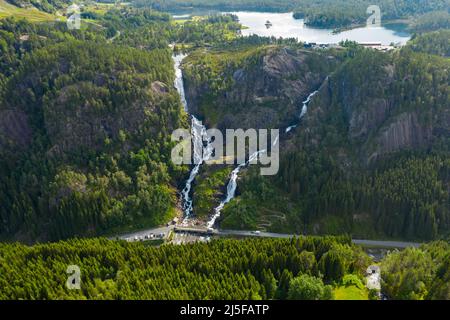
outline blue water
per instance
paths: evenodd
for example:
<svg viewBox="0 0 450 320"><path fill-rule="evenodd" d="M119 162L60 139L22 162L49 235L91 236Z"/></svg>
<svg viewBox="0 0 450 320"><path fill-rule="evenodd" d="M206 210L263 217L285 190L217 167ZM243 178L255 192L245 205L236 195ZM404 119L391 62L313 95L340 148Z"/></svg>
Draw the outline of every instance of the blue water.
<svg viewBox="0 0 450 320"><path fill-rule="evenodd" d="M296 38L301 41L305 42L326 43L338 43L344 40L352 40L360 43L375 42L379 42L384 45L388 45L392 43L405 44L410 38L410 34L405 31L404 26L400 25L388 25L380 27L358 28L341 32L336 34L330 29L322 29L309 27L305 25L303 19L294 19L292 13L272 13L250 12L231 12L239 17L240 22L247 28L241 31L244 36L255 34L259 36L271 36L287 38ZM272 22L272 27L266 28L266 21Z"/></svg>

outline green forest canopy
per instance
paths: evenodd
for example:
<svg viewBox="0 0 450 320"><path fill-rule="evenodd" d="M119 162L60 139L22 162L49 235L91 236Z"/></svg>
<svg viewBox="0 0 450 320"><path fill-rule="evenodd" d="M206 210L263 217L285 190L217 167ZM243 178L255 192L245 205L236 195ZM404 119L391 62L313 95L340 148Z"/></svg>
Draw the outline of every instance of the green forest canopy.
<svg viewBox="0 0 450 320"><path fill-rule="evenodd" d="M352 25L364 23L370 15L365 12L370 5L378 5L381 10L382 17L387 20L408 18L413 16L417 16L437 11L448 11L450 7L450 0L335 0L193 0L189 1L181 0L134 0L133 5L140 7L150 7L164 11L173 11L198 9L221 10L243 10L266 11L287 12L294 11L294 16L298 18L306 18L307 24L318 27L334 28L347 27Z"/></svg>
<svg viewBox="0 0 450 320"><path fill-rule="evenodd" d="M30 247L19 244L0 244L0 299L245 299L333 299L331 287L357 284L364 281L366 269L371 262L370 258L358 247L350 244L348 237L303 237L295 239L272 239L220 240L192 245L149 247L144 244L109 241L104 239L88 239L37 245ZM383 289L390 299L418 298L433 299L448 299L450 287L448 266L450 250L449 243L440 242L413 249L390 253L382 263ZM66 272L69 265L79 265L81 273L81 290L69 290L65 287L68 276Z"/></svg>
<svg viewBox="0 0 450 320"><path fill-rule="evenodd" d="M169 44L173 42L197 46L230 40L234 37L239 26L231 16L213 17L199 21L191 21L181 25L172 23L169 15L146 9L121 8L111 10L102 15L90 17L98 24L85 23L81 30L68 31L65 23L35 24L23 20L7 19L0 21L0 71L1 115L4 120L0 120L0 199L0 238L19 238L23 241L53 240L75 236L97 235L127 229L161 225L176 215L176 188L184 180L187 168L174 166L170 160L172 144L169 136L175 128L186 127L188 122L173 85L174 73ZM120 36L110 41L120 31Z"/></svg>
<svg viewBox="0 0 450 320"><path fill-rule="evenodd" d="M245 171L239 183L238 196L224 208L222 228L252 230L261 227L284 233L312 233L339 234L345 232L360 236L419 239L434 239L448 235L450 223L448 133L450 129L448 120L449 92L449 59L445 57L449 44L446 30L415 37L413 41L403 49L389 53L367 50L354 44L343 44L348 50L326 51L326 57L333 57L342 62L335 72L331 73L326 85L314 98L304 123L283 147L279 174L273 177L260 177L258 169ZM271 57L289 59L289 55L281 52L293 52L294 57L298 49L295 45L266 46L260 44L253 46L234 47L215 50L198 50L191 54L185 64L186 83L191 92L198 92L195 101L198 113L213 125L219 125L224 117L229 125L236 126L243 117L251 118L259 107L269 109L250 98L229 102L221 97L237 97L262 93L253 91L252 86L263 86L256 80L264 71L264 62ZM416 131L430 132L431 137L394 150L388 150L389 142L382 139L389 126L401 121L406 114L417 120ZM320 62L320 66L327 65L318 52L310 64L307 54L302 59L302 69L311 64L311 69ZM297 79L296 74L290 74L275 80L279 85L284 81ZM241 69L246 76L245 85L234 77ZM282 97L270 101L269 107L277 106ZM274 86L265 86L266 90L272 95ZM359 116L361 127L353 128ZM389 107L387 113L382 111L383 104ZM285 113L288 107L285 102L282 106ZM280 89L287 90L288 83ZM206 92L200 89L209 87Z"/></svg>

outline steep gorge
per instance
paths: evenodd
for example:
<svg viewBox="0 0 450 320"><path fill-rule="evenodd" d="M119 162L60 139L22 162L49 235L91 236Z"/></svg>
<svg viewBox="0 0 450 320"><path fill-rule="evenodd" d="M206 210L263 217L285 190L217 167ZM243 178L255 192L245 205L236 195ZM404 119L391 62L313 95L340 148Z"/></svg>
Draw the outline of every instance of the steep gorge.
<svg viewBox="0 0 450 320"><path fill-rule="evenodd" d="M202 52L192 55L185 65L188 95L197 113L210 125L220 128L280 128L289 125L303 100L325 80L318 93L314 97L300 127L283 138L281 144L281 168L278 176L270 178L257 177L256 170L249 169L240 182L238 197L224 208L223 227L252 229L256 228L304 233L354 233L359 236L430 239L449 231L449 159L448 140L450 136L449 105L449 60L435 56L426 56L406 48L389 54L359 49L345 57L342 53L331 51L306 51L282 46L265 48L249 53L248 49L236 52ZM384 192L400 182L399 186L389 194ZM420 166L427 178L419 178Z"/></svg>
<svg viewBox="0 0 450 320"><path fill-rule="evenodd" d="M184 65L187 97L192 106L192 111L202 117L211 126L221 128L276 128L287 127L296 117L298 113L298 107L307 95L319 87L325 78L338 65L338 58L332 55L326 55L315 52L286 47L267 46L260 48L246 48L240 51L220 52L198 52L191 55Z"/></svg>
<svg viewBox="0 0 450 320"><path fill-rule="evenodd" d="M68 41L40 49L26 56L20 68L5 83L0 108L0 223L0 237L28 242L55 240L75 236L93 236L117 230L164 224L176 214L176 188L184 175L185 168L174 166L170 161L171 142L170 135L176 128L187 127L177 93L172 86L174 79L170 49L157 49L149 52L106 44L102 47L93 42Z"/></svg>

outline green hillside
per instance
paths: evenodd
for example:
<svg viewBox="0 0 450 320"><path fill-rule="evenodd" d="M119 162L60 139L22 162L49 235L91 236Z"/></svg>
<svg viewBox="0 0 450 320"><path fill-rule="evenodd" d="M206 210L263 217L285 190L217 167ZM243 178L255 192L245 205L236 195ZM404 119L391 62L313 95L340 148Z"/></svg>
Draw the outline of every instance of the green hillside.
<svg viewBox="0 0 450 320"><path fill-rule="evenodd" d="M38 9L34 7L23 7L25 8L18 7L4 0L0 0L0 19L10 17L20 18L24 18L30 21L35 22L52 21L57 20L58 16L54 14L45 12Z"/></svg>

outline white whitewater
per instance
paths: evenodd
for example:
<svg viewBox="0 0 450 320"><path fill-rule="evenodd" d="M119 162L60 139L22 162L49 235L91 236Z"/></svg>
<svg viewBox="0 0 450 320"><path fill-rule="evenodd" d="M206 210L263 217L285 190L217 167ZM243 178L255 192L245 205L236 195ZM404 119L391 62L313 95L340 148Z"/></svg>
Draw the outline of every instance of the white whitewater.
<svg viewBox="0 0 450 320"><path fill-rule="evenodd" d="M181 193L182 197L182 206L185 218L184 223L190 218L193 212L193 201L191 195L192 185L200 170L201 165L206 161L212 157L213 149L210 144L210 139L207 134L207 129L195 116L191 115L191 130L193 146L193 160L194 166L184 188ZM176 78L174 84L181 97L181 101L186 112L189 113L185 92L184 85L183 76L181 68L181 64L186 55L180 54L173 56Z"/></svg>
<svg viewBox="0 0 450 320"><path fill-rule="evenodd" d="M213 228L217 220L220 216L223 209L235 196L237 187L237 180L239 176L240 171L244 168L249 165L250 162L258 158L260 154L264 153L268 150L262 150L256 152L250 156L249 160L245 163L240 165L235 169L231 172L230 180L227 186L227 193L226 197L215 210L214 214L208 223L208 228ZM302 102L302 107L301 112L298 119L298 122L305 116L308 110L308 106L311 100L318 92L318 89L309 95L306 100ZM285 132L286 134L298 126L298 123L291 126L286 129ZM273 144L274 147L279 141L280 136L277 136Z"/></svg>
<svg viewBox="0 0 450 320"><path fill-rule="evenodd" d="M240 170L248 166L252 161L257 160L260 155L267 152L266 148L264 150L257 151L250 156L247 162L241 164L233 170L230 176L230 180L227 186L227 195L226 197L215 210L215 212L213 216L210 220L207 225L208 228L213 228L217 220L220 216L223 209L225 205L231 201L235 197L237 186L237 180L239 176ZM280 136L278 135L275 139L272 146L278 145Z"/></svg>
<svg viewBox="0 0 450 320"><path fill-rule="evenodd" d="M207 134L207 128L196 117L189 113L184 86L183 76L181 68L181 64L186 55L182 54L178 54L173 56L176 77L174 85L179 93L185 110L191 117L191 128L192 140L194 147L194 155L193 153L194 166L191 171L185 186L181 193L182 197L182 206L184 214L184 225L192 215L193 211L193 201L191 196L192 186L200 170L202 164L203 164L212 157L213 151L210 138ZM213 228L223 209L236 195L238 177L241 170L249 165L252 161L257 160L260 154L267 152L267 150L261 150L250 155L248 161L236 167L232 172L227 187L227 192L225 198L214 211L214 215L210 219L207 224L207 228ZM308 106L312 98L319 91L313 91L302 104L302 108L298 121L300 121L306 114L308 110ZM285 132L286 134L298 126L298 123L287 128ZM273 144L273 146L279 143L280 136L277 136Z"/></svg>
<svg viewBox="0 0 450 320"><path fill-rule="evenodd" d="M261 150L263 151L258 151L254 153L250 156L248 161L244 163L239 165L238 167L233 170L230 176L230 180L227 186L227 193L226 197L215 210L213 217L210 220L207 225L208 228L213 228L217 220L220 216L223 209L225 205L231 201L235 196L236 191L237 187L237 179L242 168L246 167L249 163L258 158L259 154L266 152L266 150Z"/></svg>
<svg viewBox="0 0 450 320"><path fill-rule="evenodd" d="M181 100L181 101L186 112L188 112L187 102L186 99L184 85L183 76L181 68L181 64L186 55L182 54L178 54L172 56L174 62L175 74L176 76L174 84L175 87L179 93Z"/></svg>
<svg viewBox="0 0 450 320"><path fill-rule="evenodd" d="M319 91L314 91L309 95L305 101L303 101L302 106L301 112L299 117L299 121L305 116L308 110L308 106L313 96L314 97L318 92ZM298 123L288 127L285 131L285 133L288 133L298 126Z"/></svg>

